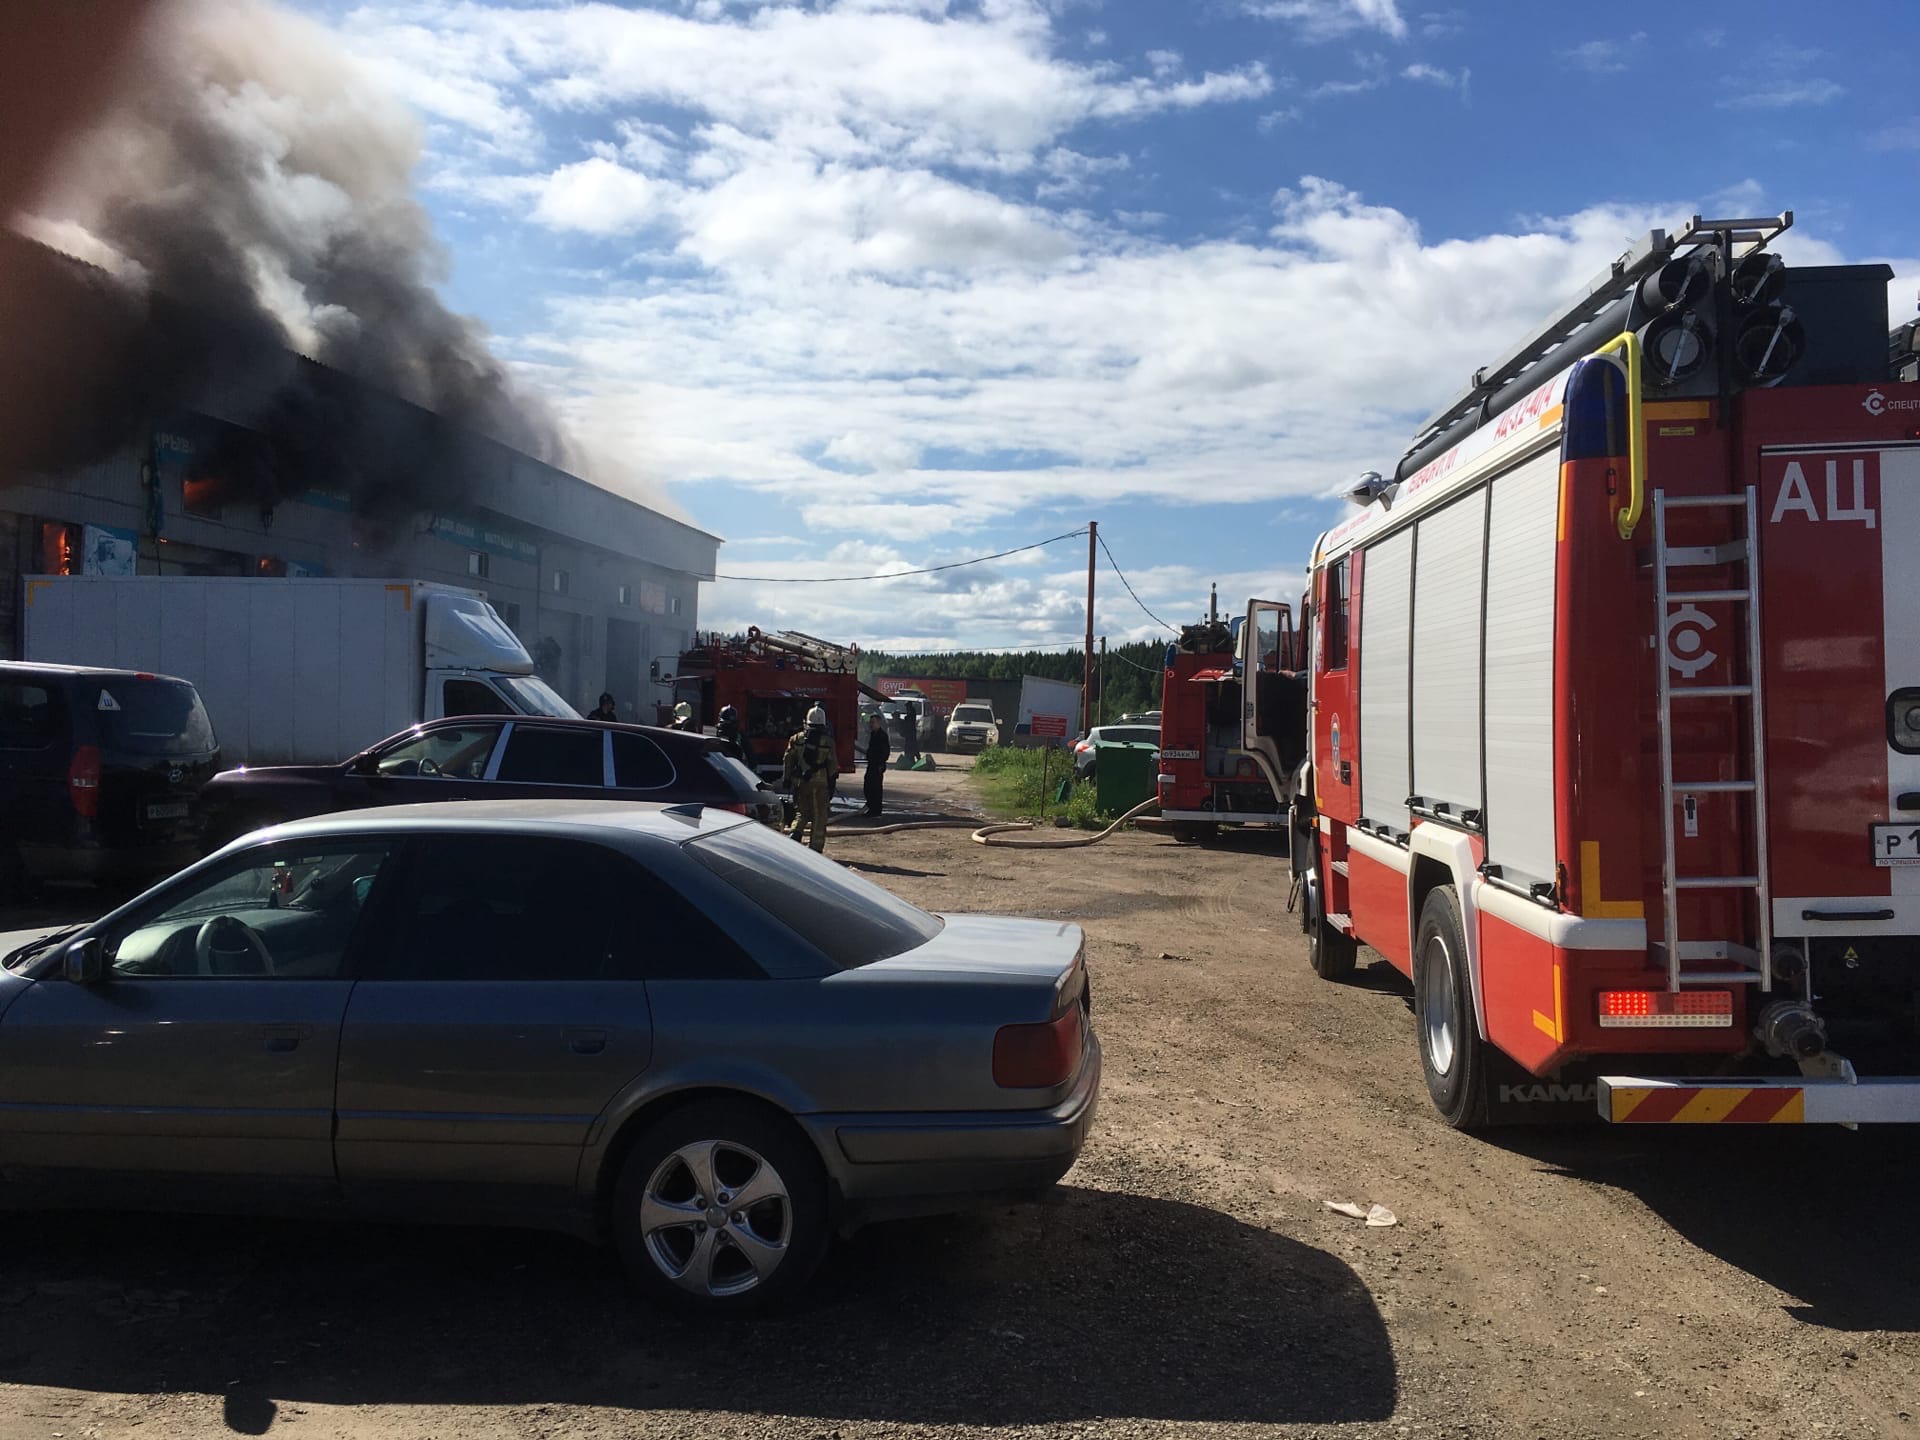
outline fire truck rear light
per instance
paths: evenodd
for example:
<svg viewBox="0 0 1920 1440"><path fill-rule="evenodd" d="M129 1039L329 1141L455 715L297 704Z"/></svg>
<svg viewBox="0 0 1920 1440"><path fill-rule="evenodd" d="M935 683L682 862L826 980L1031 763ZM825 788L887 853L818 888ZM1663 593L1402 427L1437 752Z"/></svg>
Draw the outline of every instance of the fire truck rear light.
<svg viewBox="0 0 1920 1440"><path fill-rule="evenodd" d="M1600 992L1598 999L1598 1022L1601 1028L1732 1028L1732 991L1719 990L1671 992L1664 991L1629 990Z"/></svg>

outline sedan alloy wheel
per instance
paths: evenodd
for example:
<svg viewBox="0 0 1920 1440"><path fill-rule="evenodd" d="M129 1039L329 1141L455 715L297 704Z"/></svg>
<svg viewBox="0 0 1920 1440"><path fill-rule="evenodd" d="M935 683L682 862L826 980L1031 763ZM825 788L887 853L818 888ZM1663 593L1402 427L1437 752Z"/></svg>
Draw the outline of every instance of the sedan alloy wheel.
<svg viewBox="0 0 1920 1440"><path fill-rule="evenodd" d="M770 1279L786 1257L793 1229L793 1207L785 1180L768 1160L742 1143L704 1139L676 1148L653 1169L641 1202L640 1224L647 1256L664 1277L695 1296L720 1298L744 1294Z"/></svg>

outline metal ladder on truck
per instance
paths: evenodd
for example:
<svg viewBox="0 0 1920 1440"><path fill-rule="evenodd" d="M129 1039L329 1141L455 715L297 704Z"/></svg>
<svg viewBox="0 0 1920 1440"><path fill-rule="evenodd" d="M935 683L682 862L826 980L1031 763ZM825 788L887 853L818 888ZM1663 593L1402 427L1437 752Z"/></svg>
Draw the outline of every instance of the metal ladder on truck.
<svg viewBox="0 0 1920 1440"><path fill-rule="evenodd" d="M1768 848L1757 494L1750 488L1739 494L1670 496L1657 488L1652 496L1659 686L1658 720L1663 838L1664 949L1670 992L1689 985L1757 983L1763 991L1772 991L1771 924ZM1674 779L1673 714L1676 705L1712 699L1734 700L1746 706L1751 750L1746 778L1729 780ZM1672 606L1730 601L1743 618L1746 678L1742 683L1719 685L1673 682L1669 642ZM1675 828L1676 799L1680 795L1733 795L1750 816L1755 873L1744 875L1686 874L1679 870ZM1679 921L1679 896L1703 891L1740 892L1752 899L1757 950L1733 939L1682 938ZM1668 543L1667 520L1670 511L1701 508L1737 509L1743 519L1742 536L1713 545L1676 548ZM1727 589L1675 589L1670 582L1675 571L1737 565L1742 582ZM1686 969L1686 962L1732 962L1722 968Z"/></svg>

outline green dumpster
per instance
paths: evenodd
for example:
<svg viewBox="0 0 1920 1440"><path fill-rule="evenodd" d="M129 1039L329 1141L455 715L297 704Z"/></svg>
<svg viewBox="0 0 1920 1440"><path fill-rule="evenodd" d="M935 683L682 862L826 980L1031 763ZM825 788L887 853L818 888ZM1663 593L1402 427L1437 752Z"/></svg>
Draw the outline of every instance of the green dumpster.
<svg viewBox="0 0 1920 1440"><path fill-rule="evenodd" d="M1116 817L1157 795L1158 747L1146 743L1096 741L1094 747L1094 781L1097 809L1104 814Z"/></svg>

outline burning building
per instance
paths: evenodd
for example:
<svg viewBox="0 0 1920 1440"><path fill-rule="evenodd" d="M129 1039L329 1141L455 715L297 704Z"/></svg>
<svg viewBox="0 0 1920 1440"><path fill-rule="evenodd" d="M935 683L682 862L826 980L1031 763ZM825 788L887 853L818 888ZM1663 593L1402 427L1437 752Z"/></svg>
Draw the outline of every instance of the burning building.
<svg viewBox="0 0 1920 1440"><path fill-rule="evenodd" d="M46 190L16 221L32 239L0 229L0 658L19 654L22 577L38 573L402 576L462 584L485 592L528 647L545 678L584 711L604 688L643 717L670 694L648 678L652 660L678 654L695 630L699 577L712 574L720 541L639 498L580 479L581 458L543 401L518 386L476 322L449 310L439 296L448 265L411 186L422 148L418 119L312 22L260 0L182 0L160 10L106 112L70 145Z"/></svg>
<svg viewBox="0 0 1920 1440"><path fill-rule="evenodd" d="M649 679L650 661L679 654L697 628L698 577L712 574L720 541L710 534L319 362L281 349L197 392L191 403L145 388L98 426L102 436L44 469L16 455L0 483L0 659L19 656L23 578L34 574L391 575L465 585L484 592L533 654L544 678L583 711L609 690L625 712L650 719L671 689ZM0 238L0 264L43 272L42 290L72 287L78 263L32 243Z"/></svg>

